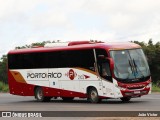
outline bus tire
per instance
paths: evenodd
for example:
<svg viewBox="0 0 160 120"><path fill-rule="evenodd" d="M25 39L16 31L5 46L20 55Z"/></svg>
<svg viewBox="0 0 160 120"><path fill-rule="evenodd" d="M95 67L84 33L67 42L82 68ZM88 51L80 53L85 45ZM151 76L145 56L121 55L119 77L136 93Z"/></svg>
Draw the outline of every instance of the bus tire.
<svg viewBox="0 0 160 120"><path fill-rule="evenodd" d="M129 97L123 97L119 99L123 100L121 101L124 102L129 102L131 98Z"/></svg>
<svg viewBox="0 0 160 120"><path fill-rule="evenodd" d="M63 101L72 101L74 98L75 97L62 97Z"/></svg>
<svg viewBox="0 0 160 120"><path fill-rule="evenodd" d="M51 97L45 97L43 91L42 87L37 87L35 90L35 97L38 102L46 102L50 101Z"/></svg>
<svg viewBox="0 0 160 120"><path fill-rule="evenodd" d="M101 101L101 99L100 99L97 91L96 88L93 87L89 89L88 94L88 101L92 103L97 103Z"/></svg>

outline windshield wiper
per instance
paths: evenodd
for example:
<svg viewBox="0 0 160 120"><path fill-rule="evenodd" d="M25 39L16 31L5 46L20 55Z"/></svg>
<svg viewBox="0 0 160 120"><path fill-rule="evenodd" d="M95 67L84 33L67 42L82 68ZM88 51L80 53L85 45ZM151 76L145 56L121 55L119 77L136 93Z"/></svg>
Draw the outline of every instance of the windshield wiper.
<svg viewBox="0 0 160 120"><path fill-rule="evenodd" d="M128 60L130 68L131 68L132 73L136 79L136 77L135 72L133 64L131 60ZM128 79L129 79L130 73L127 74L129 75L125 78Z"/></svg>
<svg viewBox="0 0 160 120"><path fill-rule="evenodd" d="M133 66L130 60L129 61L128 59L129 63L132 73L134 72Z"/></svg>
<svg viewBox="0 0 160 120"><path fill-rule="evenodd" d="M134 58L133 60L132 60L137 73L138 73L138 71L140 72L143 78L145 78L145 77L140 69L135 62ZM139 70L137 70L137 69L138 69Z"/></svg>

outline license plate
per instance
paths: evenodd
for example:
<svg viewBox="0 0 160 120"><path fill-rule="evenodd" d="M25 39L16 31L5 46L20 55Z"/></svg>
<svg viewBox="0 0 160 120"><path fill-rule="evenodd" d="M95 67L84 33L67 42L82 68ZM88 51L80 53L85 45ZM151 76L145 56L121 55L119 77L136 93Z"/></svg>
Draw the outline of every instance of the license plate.
<svg viewBox="0 0 160 120"><path fill-rule="evenodd" d="M134 91L134 94L140 94L140 91Z"/></svg>

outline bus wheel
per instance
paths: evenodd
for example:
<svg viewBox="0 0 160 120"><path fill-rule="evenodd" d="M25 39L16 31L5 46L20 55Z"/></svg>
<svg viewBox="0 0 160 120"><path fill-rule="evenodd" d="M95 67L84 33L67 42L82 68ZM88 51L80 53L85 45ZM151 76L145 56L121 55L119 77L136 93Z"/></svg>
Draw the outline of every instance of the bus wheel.
<svg viewBox="0 0 160 120"><path fill-rule="evenodd" d="M75 97L62 97L63 101L72 101L74 98Z"/></svg>
<svg viewBox="0 0 160 120"><path fill-rule="evenodd" d="M51 97L45 97L43 91L41 87L37 87L35 90L35 97L38 102L45 102L50 101Z"/></svg>
<svg viewBox="0 0 160 120"><path fill-rule="evenodd" d="M129 97L124 97L120 98L122 100L122 102L126 102L130 101L131 98Z"/></svg>
<svg viewBox="0 0 160 120"><path fill-rule="evenodd" d="M95 88L91 88L90 90L89 88L88 97L89 102L93 103L97 103L101 101L101 99L99 98L97 90Z"/></svg>

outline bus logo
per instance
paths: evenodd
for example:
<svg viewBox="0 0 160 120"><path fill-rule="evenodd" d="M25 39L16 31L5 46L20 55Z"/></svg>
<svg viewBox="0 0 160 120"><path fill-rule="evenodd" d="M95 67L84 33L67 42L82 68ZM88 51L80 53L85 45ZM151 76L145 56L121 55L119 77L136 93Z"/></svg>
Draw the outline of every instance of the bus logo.
<svg viewBox="0 0 160 120"><path fill-rule="evenodd" d="M69 80L74 80L74 79L77 75L77 73L72 69L70 69L69 72L68 72L64 75L67 76L69 78L71 79Z"/></svg>
<svg viewBox="0 0 160 120"><path fill-rule="evenodd" d="M76 76L76 74L73 69L70 69L69 72L69 77L72 81Z"/></svg>

